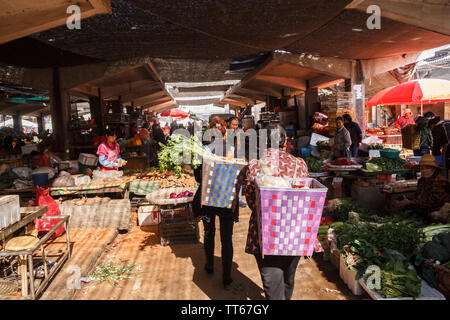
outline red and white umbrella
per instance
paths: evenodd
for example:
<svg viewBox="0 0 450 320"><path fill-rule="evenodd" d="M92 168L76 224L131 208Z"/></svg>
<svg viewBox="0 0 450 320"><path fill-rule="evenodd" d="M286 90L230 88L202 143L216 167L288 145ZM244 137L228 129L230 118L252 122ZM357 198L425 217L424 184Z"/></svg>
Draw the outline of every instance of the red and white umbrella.
<svg viewBox="0 0 450 320"><path fill-rule="evenodd" d="M416 104L433 103L450 100L450 81L438 79L419 79L410 81L391 87L381 90L367 102L367 106L385 105Z"/></svg>
<svg viewBox="0 0 450 320"><path fill-rule="evenodd" d="M171 109L163 111L160 115L162 117L167 117L178 118L183 119L188 117L189 115L189 113L187 113L181 110L177 109Z"/></svg>

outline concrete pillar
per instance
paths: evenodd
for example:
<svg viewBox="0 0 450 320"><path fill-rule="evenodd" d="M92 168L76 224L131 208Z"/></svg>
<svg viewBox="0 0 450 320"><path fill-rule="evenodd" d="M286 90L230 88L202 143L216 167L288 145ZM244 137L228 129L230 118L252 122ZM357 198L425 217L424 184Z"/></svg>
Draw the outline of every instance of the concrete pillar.
<svg viewBox="0 0 450 320"><path fill-rule="evenodd" d="M23 128L22 127L22 119L19 113L18 112L14 115L13 116L13 126L15 130L22 132Z"/></svg>
<svg viewBox="0 0 450 320"><path fill-rule="evenodd" d="M306 117L306 127L309 128L313 125L312 120L312 118L315 112L320 112L320 105L318 93L318 88L308 88L305 93L305 97Z"/></svg>
<svg viewBox="0 0 450 320"><path fill-rule="evenodd" d="M353 102L355 113L355 117L354 121L358 123L364 135L367 127L366 113L365 110L365 90L364 77L360 60L352 61L352 76L351 81L353 94L354 104Z"/></svg>
<svg viewBox="0 0 450 320"><path fill-rule="evenodd" d="M44 120L43 122L44 118L42 113L41 112L40 116L37 117L38 131L39 134L44 132Z"/></svg>
<svg viewBox="0 0 450 320"><path fill-rule="evenodd" d="M97 126L98 134L100 135L103 133L104 129L104 118L102 105L100 97L90 97L89 102L90 107L91 119L94 119L95 123Z"/></svg>
<svg viewBox="0 0 450 320"><path fill-rule="evenodd" d="M66 151L69 147L68 136L68 126L70 107L70 97L67 90L62 90L61 84L60 73L59 68L55 67L53 70L52 85L52 89L50 94L51 112L52 124L53 132L55 135L58 147L62 148L62 151Z"/></svg>

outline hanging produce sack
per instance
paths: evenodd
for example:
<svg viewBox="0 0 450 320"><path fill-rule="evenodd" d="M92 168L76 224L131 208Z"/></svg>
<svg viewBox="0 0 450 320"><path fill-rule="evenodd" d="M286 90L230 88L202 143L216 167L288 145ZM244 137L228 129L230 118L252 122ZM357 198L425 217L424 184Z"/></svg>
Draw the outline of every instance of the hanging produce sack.
<svg viewBox="0 0 450 320"><path fill-rule="evenodd" d="M50 196L48 188L44 188L36 187L36 206L47 206L47 212L41 216L60 216L61 214L57 202ZM41 238L57 224L62 219L35 219L35 223L36 229L38 233L38 237ZM61 225L51 237L50 239L53 239L62 235L65 231L64 225Z"/></svg>
<svg viewBox="0 0 450 320"><path fill-rule="evenodd" d="M231 208L236 192L235 188L238 176L241 170L246 164L243 160L236 159L229 161L218 158L211 158L203 157L202 184L201 202L202 206L209 206L223 208Z"/></svg>
<svg viewBox="0 0 450 320"><path fill-rule="evenodd" d="M293 187L289 188L277 186L266 186L262 181L271 179L263 179L264 175L261 175L256 178L257 189L256 190L256 202L260 242L262 255L304 256L312 256L314 249L321 220L323 207L328 189L316 180L312 178L282 178ZM297 167L293 175L296 177ZM263 170L266 167L262 165Z"/></svg>

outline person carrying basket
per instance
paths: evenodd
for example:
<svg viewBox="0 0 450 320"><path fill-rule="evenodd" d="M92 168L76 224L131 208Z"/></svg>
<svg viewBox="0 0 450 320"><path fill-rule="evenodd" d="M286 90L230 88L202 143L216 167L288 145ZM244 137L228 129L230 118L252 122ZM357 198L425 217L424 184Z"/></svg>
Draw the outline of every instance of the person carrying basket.
<svg viewBox="0 0 450 320"><path fill-rule="evenodd" d="M309 174L306 162L303 159L295 157L286 152L287 137L284 128L277 124L270 124L268 128L268 144L267 155L259 160L251 160L248 165L242 169L238 179L236 190L240 190L241 185L249 207L252 211L249 222L249 227L245 252L254 255L260 272L266 299L271 300L290 300L293 294L295 274L301 256L287 256L267 255L263 256L261 252L256 203L257 202L255 177L269 169L272 176L290 178L301 178L308 177ZM276 136L279 132L279 145L271 147L272 136ZM233 207L237 207L237 201L238 197L236 197Z"/></svg>

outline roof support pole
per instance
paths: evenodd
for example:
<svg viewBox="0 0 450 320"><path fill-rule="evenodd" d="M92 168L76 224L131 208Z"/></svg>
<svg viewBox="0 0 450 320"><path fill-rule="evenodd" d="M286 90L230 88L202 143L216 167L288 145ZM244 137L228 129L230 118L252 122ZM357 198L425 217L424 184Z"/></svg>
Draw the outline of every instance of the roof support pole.
<svg viewBox="0 0 450 320"><path fill-rule="evenodd" d="M67 90L62 90L61 86L60 71L58 67L53 68L52 82L52 86L50 94L51 114L53 132L57 142L57 145L61 147L63 151L67 154L69 150L68 133L67 134L68 127L70 103L70 98Z"/></svg>
<svg viewBox="0 0 450 320"><path fill-rule="evenodd" d="M15 130L22 132L22 120L21 116L19 112L18 112L14 115L13 116L13 126Z"/></svg>
<svg viewBox="0 0 450 320"><path fill-rule="evenodd" d="M90 97L89 102L90 107L91 119L94 119L96 126L97 124L98 135L102 135L104 131L104 120L102 104L101 97L99 96L97 97Z"/></svg>
<svg viewBox="0 0 450 320"><path fill-rule="evenodd" d="M315 112L320 112L320 105L318 93L318 88L308 88L305 92L305 104L306 128L310 128L313 124L312 122L312 118Z"/></svg>
<svg viewBox="0 0 450 320"><path fill-rule="evenodd" d="M44 125L43 121L44 117L43 118L43 114L42 111L38 117L37 117L38 133L40 134L44 132Z"/></svg>
<svg viewBox="0 0 450 320"><path fill-rule="evenodd" d="M351 82L353 94L353 102L355 113L355 117L354 121L358 123L363 133L364 133L367 127L367 121L365 115L365 91L364 76L362 68L361 60L352 61L352 75Z"/></svg>

